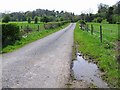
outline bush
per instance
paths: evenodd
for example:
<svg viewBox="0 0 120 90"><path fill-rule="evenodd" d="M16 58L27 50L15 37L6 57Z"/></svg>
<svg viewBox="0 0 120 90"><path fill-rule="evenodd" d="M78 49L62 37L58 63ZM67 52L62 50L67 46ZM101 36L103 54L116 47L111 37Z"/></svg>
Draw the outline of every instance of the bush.
<svg viewBox="0 0 120 90"><path fill-rule="evenodd" d="M40 20L41 22L45 22L46 23L50 21L50 18L46 16L42 17Z"/></svg>
<svg viewBox="0 0 120 90"><path fill-rule="evenodd" d="M82 24L86 25L86 22L83 20L79 20L79 23Z"/></svg>
<svg viewBox="0 0 120 90"><path fill-rule="evenodd" d="M39 17L35 16L34 21L35 24L39 23L38 22L38 18Z"/></svg>
<svg viewBox="0 0 120 90"><path fill-rule="evenodd" d="M32 20L30 16L28 19L28 23L31 23L31 19Z"/></svg>
<svg viewBox="0 0 120 90"><path fill-rule="evenodd" d="M98 17L97 20L98 23L101 23L103 19L104 18Z"/></svg>
<svg viewBox="0 0 120 90"><path fill-rule="evenodd" d="M15 41L20 39L20 33L19 26L18 26L15 24L1 24L2 26L2 47L4 47L11 44L15 43Z"/></svg>
<svg viewBox="0 0 120 90"><path fill-rule="evenodd" d="M5 15L3 18L2 22L7 23L10 21L10 16L9 15Z"/></svg>
<svg viewBox="0 0 120 90"><path fill-rule="evenodd" d="M95 18L94 18L93 22L100 23L103 21L103 18L99 17Z"/></svg>
<svg viewBox="0 0 120 90"><path fill-rule="evenodd" d="M91 21L97 23L97 18L93 18L95 19Z"/></svg>
<svg viewBox="0 0 120 90"><path fill-rule="evenodd" d="M114 24L118 22L120 22L120 16L116 14L112 16L113 22Z"/></svg>
<svg viewBox="0 0 120 90"><path fill-rule="evenodd" d="M44 26L45 29L53 29L61 26L66 24L67 23L71 22L69 21L63 21L61 22L53 22L45 23Z"/></svg>
<svg viewBox="0 0 120 90"><path fill-rule="evenodd" d="M109 23L109 21L108 23L106 19L105 19L101 21L103 22L101 23L108 24Z"/></svg>

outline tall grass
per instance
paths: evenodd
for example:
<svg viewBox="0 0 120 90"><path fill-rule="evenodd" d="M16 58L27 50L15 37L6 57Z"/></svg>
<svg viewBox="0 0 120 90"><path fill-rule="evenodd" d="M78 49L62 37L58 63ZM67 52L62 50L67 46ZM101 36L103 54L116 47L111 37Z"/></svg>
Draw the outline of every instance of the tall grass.
<svg viewBox="0 0 120 90"><path fill-rule="evenodd" d="M100 69L100 70L104 72L104 75L102 76L105 81L111 86L109 87L119 87L120 83L118 83L118 79L120 78L118 71L118 62L116 58L116 52L115 47L106 48L108 44L110 42L114 42L113 43L117 40L117 25L104 24L103 27L103 31L104 29L103 34L104 34L103 38L109 40L107 41L110 41L106 43L106 41L102 41L104 42L101 44L99 39L98 36L99 38L99 33L96 33L96 35L91 35L89 32L81 30L79 27L79 24L77 23L74 33L75 44L79 45L78 46L78 50L82 52L85 55L91 57L96 63L97 61L97 64ZM99 31L99 24L93 23L94 25L94 29L98 31ZM111 29L112 31L114 33L111 33Z"/></svg>

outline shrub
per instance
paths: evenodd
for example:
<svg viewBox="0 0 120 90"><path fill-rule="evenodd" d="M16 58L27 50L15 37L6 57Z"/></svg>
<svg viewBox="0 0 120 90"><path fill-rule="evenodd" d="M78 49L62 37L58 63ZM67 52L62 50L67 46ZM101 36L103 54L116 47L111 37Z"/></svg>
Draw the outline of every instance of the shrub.
<svg viewBox="0 0 120 90"><path fill-rule="evenodd" d="M34 19L35 20L34 23L37 24L38 22L38 17L36 15Z"/></svg>
<svg viewBox="0 0 120 90"><path fill-rule="evenodd" d="M48 17L46 16L42 17L40 20L41 22L45 22L46 23L50 21Z"/></svg>
<svg viewBox="0 0 120 90"><path fill-rule="evenodd" d="M44 26L45 29L53 29L61 26L66 24L67 23L71 22L69 21L63 21L61 22L53 22L45 23Z"/></svg>
<svg viewBox="0 0 120 90"><path fill-rule="evenodd" d="M101 23L108 24L109 23L109 21L108 23L106 19L105 19L101 21L103 22Z"/></svg>
<svg viewBox="0 0 120 90"><path fill-rule="evenodd" d="M104 18L98 17L97 20L98 23L101 23L103 19Z"/></svg>
<svg viewBox="0 0 120 90"><path fill-rule="evenodd" d="M28 19L28 23L31 23L31 19L32 20L30 16Z"/></svg>
<svg viewBox="0 0 120 90"><path fill-rule="evenodd" d="M99 17L95 18L94 18L93 22L100 23L103 21L103 18Z"/></svg>
<svg viewBox="0 0 120 90"><path fill-rule="evenodd" d="M86 22L84 20L80 20L79 22L80 24L84 24L85 26Z"/></svg>
<svg viewBox="0 0 120 90"><path fill-rule="evenodd" d="M7 23L10 21L10 16L9 15L5 15L3 18L2 22Z"/></svg>
<svg viewBox="0 0 120 90"><path fill-rule="evenodd" d="M91 21L97 23L97 18L93 18L95 19Z"/></svg>
<svg viewBox="0 0 120 90"><path fill-rule="evenodd" d="M15 41L20 39L20 33L19 26L18 26L15 24L1 24L2 26L2 47L4 47L10 44L16 43L15 42Z"/></svg>

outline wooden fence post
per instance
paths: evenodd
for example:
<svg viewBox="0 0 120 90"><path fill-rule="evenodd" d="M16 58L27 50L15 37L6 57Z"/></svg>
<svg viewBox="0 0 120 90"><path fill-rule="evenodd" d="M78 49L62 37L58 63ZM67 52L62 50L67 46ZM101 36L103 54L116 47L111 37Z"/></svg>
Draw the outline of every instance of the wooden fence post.
<svg viewBox="0 0 120 90"><path fill-rule="evenodd" d="M38 32L39 30L39 24L38 26Z"/></svg>
<svg viewBox="0 0 120 90"><path fill-rule="evenodd" d="M102 44L102 26L100 24L100 41Z"/></svg>
<svg viewBox="0 0 120 90"><path fill-rule="evenodd" d="M120 42L120 22L116 23L118 24L118 39Z"/></svg>
<svg viewBox="0 0 120 90"><path fill-rule="evenodd" d="M21 25L21 29L24 29L22 27Z"/></svg>
<svg viewBox="0 0 120 90"><path fill-rule="evenodd" d="M93 35L93 24L91 24L91 35Z"/></svg>
<svg viewBox="0 0 120 90"><path fill-rule="evenodd" d="M44 29L46 29L46 26L44 22Z"/></svg>
<svg viewBox="0 0 120 90"><path fill-rule="evenodd" d="M88 31L88 25L87 23L86 27L87 33Z"/></svg>

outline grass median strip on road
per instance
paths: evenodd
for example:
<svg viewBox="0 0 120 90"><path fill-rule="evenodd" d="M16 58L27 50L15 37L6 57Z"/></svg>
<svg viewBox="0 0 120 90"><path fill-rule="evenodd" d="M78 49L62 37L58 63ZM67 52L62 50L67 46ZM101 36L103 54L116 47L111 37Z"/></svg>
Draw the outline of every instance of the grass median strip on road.
<svg viewBox="0 0 120 90"><path fill-rule="evenodd" d="M11 45L6 46L8 47L2 48L2 52L5 53L11 52L17 49L22 47L23 46L34 41L42 38L49 35L62 29L69 25L69 24L69 23L62 26L55 29L43 30L39 32L37 31L33 32L26 36L15 42L15 44Z"/></svg>
<svg viewBox="0 0 120 90"><path fill-rule="evenodd" d="M102 70L104 74L102 76L105 81L107 81L110 86L111 87L120 87L119 84L120 86L120 83L118 83L118 79L120 78L118 71L118 62L116 58L116 52L115 48L106 48L106 42L102 41L104 42L101 44L99 38L98 39L95 35L91 35L89 32L81 30L79 27L79 24L77 23L74 33L74 41L75 39L74 43L79 47L77 49L82 52L85 56L89 57L89 59L91 58L93 60L97 63L98 67ZM109 30L109 27L105 27L108 28ZM112 37L111 35L110 37Z"/></svg>

